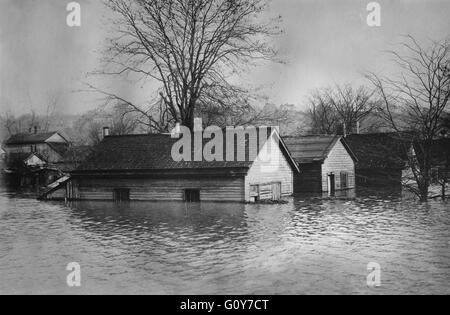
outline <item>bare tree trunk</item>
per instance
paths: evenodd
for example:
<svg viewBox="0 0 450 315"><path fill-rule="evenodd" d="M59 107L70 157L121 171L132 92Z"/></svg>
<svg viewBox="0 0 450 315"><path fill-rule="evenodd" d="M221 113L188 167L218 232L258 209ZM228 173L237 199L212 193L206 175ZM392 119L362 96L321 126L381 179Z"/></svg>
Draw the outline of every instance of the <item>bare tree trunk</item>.
<svg viewBox="0 0 450 315"><path fill-rule="evenodd" d="M444 169L444 175L443 175L441 191L442 199L444 202L446 199L446 187L448 180L448 174L450 167L450 161L448 156L447 158L446 165Z"/></svg>
<svg viewBox="0 0 450 315"><path fill-rule="evenodd" d="M444 180L442 184L442 193L441 191L442 196L442 200L445 201L446 199L446 181Z"/></svg>
<svg viewBox="0 0 450 315"><path fill-rule="evenodd" d="M420 194L419 198L421 202L424 202L428 201L429 193L429 184L426 179L423 181L419 182L419 190Z"/></svg>

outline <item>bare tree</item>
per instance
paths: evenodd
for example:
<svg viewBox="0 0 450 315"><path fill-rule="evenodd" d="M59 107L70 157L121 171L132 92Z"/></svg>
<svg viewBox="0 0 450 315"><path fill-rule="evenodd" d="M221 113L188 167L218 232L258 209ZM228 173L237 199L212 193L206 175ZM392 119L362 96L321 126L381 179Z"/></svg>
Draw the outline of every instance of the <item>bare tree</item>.
<svg viewBox="0 0 450 315"><path fill-rule="evenodd" d="M106 107L102 106L94 110L89 111L80 117L74 124L71 136L75 141L77 145L95 145L102 141L102 132L104 127L110 127L110 135L122 135L133 134L138 128L141 116L134 112L130 112L129 108L126 104L118 103L111 107Z"/></svg>
<svg viewBox="0 0 450 315"><path fill-rule="evenodd" d="M371 115L376 110L376 105L373 99L374 92L369 90L364 85L354 89L350 84L345 84L313 91L309 99L310 106L309 111L309 115L311 123L311 128L314 133L321 134L333 134L337 133L341 130L346 133L355 133L358 124ZM368 128L373 128L371 124Z"/></svg>
<svg viewBox="0 0 450 315"><path fill-rule="evenodd" d="M47 102L45 112L39 124L40 130L44 132L48 132L51 128L52 122L55 117L55 113L58 105L59 99L59 97L55 95L49 95L47 98Z"/></svg>
<svg viewBox="0 0 450 315"><path fill-rule="evenodd" d="M309 108L307 114L309 118L310 122L311 133L316 134L335 134L337 131L339 120L337 113L335 109L328 100L328 96L320 90L315 90L311 95L309 99Z"/></svg>
<svg viewBox="0 0 450 315"><path fill-rule="evenodd" d="M261 22L261 17L268 4L266 0L112 0L104 2L115 14L113 20L115 29L110 39L105 61L109 66L99 74L128 75L137 75L144 79L152 79L159 83L158 95L151 104L158 104L159 98L163 101L164 108L156 114L146 106L137 106L110 92L109 96L127 104L154 125L158 122L158 115L163 115L169 123L179 122L192 129L195 112L200 105L211 104L215 91L225 89L235 92L240 90L230 83L237 78L244 65L255 64L255 61L273 59L277 52L267 43L268 37L280 33L275 20Z"/></svg>
<svg viewBox="0 0 450 315"><path fill-rule="evenodd" d="M16 117L10 112L8 111L1 115L0 116L0 120L3 127L6 132L6 136L10 136L16 133L18 133L18 126Z"/></svg>
<svg viewBox="0 0 450 315"><path fill-rule="evenodd" d="M30 133L35 131L48 132L55 125L56 111L58 103L58 97L52 94L48 96L45 107L45 111L41 112L36 111L31 102L31 98L29 95L29 112L16 116L9 111L5 111L4 114L0 115L0 120L7 136L20 133Z"/></svg>
<svg viewBox="0 0 450 315"><path fill-rule="evenodd" d="M126 104L117 103L113 108L112 111L108 116L108 120L110 121L109 127L112 129L110 130L112 135L126 135L134 133L138 126L139 121L139 117L133 112L130 113L130 111Z"/></svg>
<svg viewBox="0 0 450 315"><path fill-rule="evenodd" d="M268 125L279 125L288 119L287 111L270 103L267 97L262 96L255 93L247 93L242 89L235 87L230 87L224 88L218 87L213 92L212 90L205 94L205 98L200 101L195 112L196 117L201 117L205 125L209 126L213 125L221 127L232 126L238 126L259 125L263 124ZM265 106L256 106L252 104L265 104Z"/></svg>
<svg viewBox="0 0 450 315"><path fill-rule="evenodd" d="M361 86L355 89L349 84L345 85L336 85L334 89L328 89L326 93L329 101L336 111L340 120L344 126L345 132L352 133L356 132L357 125L375 111L376 105L372 98L375 92L369 90L365 86Z"/></svg>
<svg viewBox="0 0 450 315"><path fill-rule="evenodd" d="M415 145L417 155L409 151L409 163L416 186L413 190L422 201L426 201L428 197L432 164L432 154L433 140L439 135L441 119L447 107L450 96L450 47L448 42L434 42L428 47L423 47L411 36L407 36L401 47L407 54L402 54L396 51L389 51L398 67L398 76L386 77L372 73L368 74L368 78L372 82L376 89L381 101L380 113L396 132L403 137L405 141Z"/></svg>

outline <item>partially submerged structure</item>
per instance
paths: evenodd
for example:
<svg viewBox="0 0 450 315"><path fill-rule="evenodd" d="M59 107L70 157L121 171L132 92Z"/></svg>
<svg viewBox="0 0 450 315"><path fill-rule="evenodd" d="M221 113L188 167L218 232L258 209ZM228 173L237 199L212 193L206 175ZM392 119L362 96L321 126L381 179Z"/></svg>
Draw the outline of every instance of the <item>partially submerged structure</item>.
<svg viewBox="0 0 450 315"><path fill-rule="evenodd" d="M377 133L373 134L357 134L346 136L345 141L356 156L358 160L356 167L356 185L363 187L382 187L395 186L400 187L404 179L411 173L408 164L408 155L412 149L412 145L401 137L393 133Z"/></svg>
<svg viewBox="0 0 450 315"><path fill-rule="evenodd" d="M206 161L203 157L202 161L175 161L172 155L173 146L179 139L163 134L130 135L124 136L106 136L81 166L71 173L71 178L48 192L45 197L49 199L62 198L61 189L64 193L64 198L72 200L148 201L218 201L247 202L265 199L279 199L284 196L292 195L294 175L299 169L276 130L270 129L264 137L258 136L258 151L255 158L250 158L248 138L243 145L247 151L245 161L227 161L224 146L223 161ZM193 147L190 156L195 154Z"/></svg>
<svg viewBox="0 0 450 315"><path fill-rule="evenodd" d="M70 142L59 132L54 132L38 133L36 127L33 133L24 133L13 135L4 143L5 157L5 166L3 171L9 183L13 185L25 187L36 187L45 186L62 176L62 170L56 165L62 162L70 146Z"/></svg>
<svg viewBox="0 0 450 315"><path fill-rule="evenodd" d="M22 133L11 136L4 144L4 155L2 172L6 177L8 184L15 186L20 186L26 188L39 188L44 187L57 180L76 168L89 152L89 147L77 147L72 145L62 133L58 132L54 132L38 133L36 128L34 133Z"/></svg>
<svg viewBox="0 0 450 315"><path fill-rule="evenodd" d="M355 188L355 163L357 159L342 137L336 136L318 135L320 136L310 136L288 137L284 138L286 144L294 159L302 172L296 174L294 180L294 188L295 192L313 192L317 193L326 192L333 193L340 190L346 190Z"/></svg>

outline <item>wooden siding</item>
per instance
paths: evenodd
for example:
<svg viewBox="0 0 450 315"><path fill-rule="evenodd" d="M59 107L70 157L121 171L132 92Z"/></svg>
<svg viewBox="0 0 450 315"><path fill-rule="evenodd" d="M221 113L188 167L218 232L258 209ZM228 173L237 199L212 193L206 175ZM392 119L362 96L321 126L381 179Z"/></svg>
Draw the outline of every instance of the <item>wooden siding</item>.
<svg viewBox="0 0 450 315"><path fill-rule="evenodd" d="M301 164L300 167L301 173L295 174L294 179L294 190L296 193L309 192L322 192L322 163L310 163L308 164Z"/></svg>
<svg viewBox="0 0 450 315"><path fill-rule="evenodd" d="M323 192L328 192L328 174L333 173L335 174L336 190L342 190L340 176L341 172L348 172L348 185L346 189L351 189L355 188L355 165L354 161L342 143L339 140L330 151L327 157L322 166L322 188Z"/></svg>
<svg viewBox="0 0 450 315"><path fill-rule="evenodd" d="M244 178L233 178L180 178L156 179L134 178L106 178L76 179L73 184L76 187L73 199L84 200L113 200L113 190L119 188L130 189L130 199L133 201L184 201L184 189L199 189L201 201L227 201L244 202Z"/></svg>
<svg viewBox="0 0 450 315"><path fill-rule="evenodd" d="M281 196L289 196L293 194L293 183L294 171L288 162L280 149L279 144L275 139L270 138L270 142L266 143L261 150L259 155L251 167L245 179L245 200L250 202L250 186L255 185L266 185L272 183L281 183Z"/></svg>

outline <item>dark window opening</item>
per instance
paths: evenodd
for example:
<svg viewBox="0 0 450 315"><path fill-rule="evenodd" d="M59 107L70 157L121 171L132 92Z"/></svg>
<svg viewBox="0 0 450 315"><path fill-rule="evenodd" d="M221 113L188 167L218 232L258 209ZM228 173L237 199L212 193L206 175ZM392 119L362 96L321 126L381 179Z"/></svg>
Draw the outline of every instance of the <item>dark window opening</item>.
<svg viewBox="0 0 450 315"><path fill-rule="evenodd" d="M336 190L335 174L331 173L330 175L329 173L329 193L333 195L335 194Z"/></svg>
<svg viewBox="0 0 450 315"><path fill-rule="evenodd" d="M186 189L185 192L185 201L188 202L200 202L200 190L196 189Z"/></svg>
<svg viewBox="0 0 450 315"><path fill-rule="evenodd" d="M341 189L347 189L349 185L348 184L348 173L344 172L342 172L341 175Z"/></svg>
<svg viewBox="0 0 450 315"><path fill-rule="evenodd" d="M115 202L119 202L130 201L130 189L114 189L113 198Z"/></svg>

